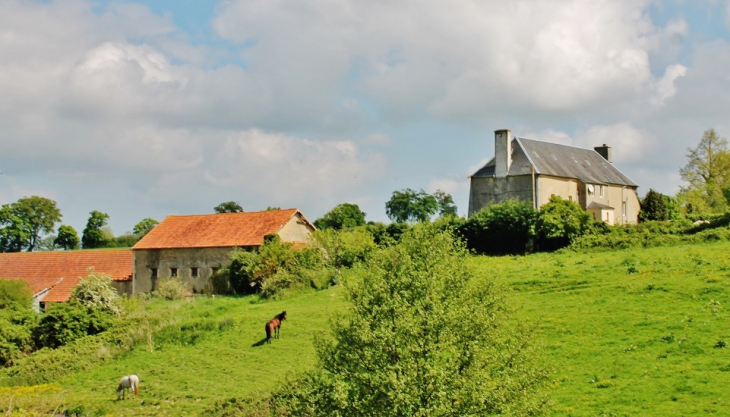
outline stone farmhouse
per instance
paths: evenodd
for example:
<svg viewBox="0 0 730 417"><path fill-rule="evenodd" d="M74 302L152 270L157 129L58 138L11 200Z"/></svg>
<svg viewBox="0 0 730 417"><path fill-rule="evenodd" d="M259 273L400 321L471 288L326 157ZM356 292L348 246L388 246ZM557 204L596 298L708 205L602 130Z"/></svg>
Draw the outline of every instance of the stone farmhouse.
<svg viewBox="0 0 730 417"><path fill-rule="evenodd" d="M597 220L602 220L609 224L620 224L637 223L640 206L637 190L638 186L612 164L611 147L604 145L591 150L512 136L510 129L495 130L495 157L470 177L469 217L489 205L512 199L529 202L537 209L548 202L552 194L577 203Z"/></svg>
<svg viewBox="0 0 730 417"><path fill-rule="evenodd" d="M265 235L277 234L283 242L305 243L315 226L297 209L269 211L179 216L169 216L153 229L132 248L134 259L134 270L133 293L154 291L160 279L177 276L191 285L192 289L199 292L205 290L213 273L227 262L232 251L238 248L254 248L263 245Z"/></svg>
<svg viewBox="0 0 730 417"><path fill-rule="evenodd" d="M96 271L112 275L114 286L120 294L136 294L154 290L160 279L177 276L191 285L192 289L199 292L205 290L214 271L226 263L231 252L239 248L254 248L263 245L265 235L277 234L282 241L304 244L315 227L298 209L288 209L257 212L197 215L169 216L142 239L131 249L114 249L13 253L0 253L0 279L25 280L31 288L37 308L44 308L46 303L67 301L73 288L92 266Z"/></svg>
<svg viewBox="0 0 730 417"><path fill-rule="evenodd" d="M71 293L72 288L88 273L88 269L93 267L95 271L111 275L114 286L120 294L131 294L133 286L133 256L130 250L103 249L77 251L6 253L0 254L0 279L22 280L27 282L33 294L36 309L43 309L46 303L67 301Z"/></svg>

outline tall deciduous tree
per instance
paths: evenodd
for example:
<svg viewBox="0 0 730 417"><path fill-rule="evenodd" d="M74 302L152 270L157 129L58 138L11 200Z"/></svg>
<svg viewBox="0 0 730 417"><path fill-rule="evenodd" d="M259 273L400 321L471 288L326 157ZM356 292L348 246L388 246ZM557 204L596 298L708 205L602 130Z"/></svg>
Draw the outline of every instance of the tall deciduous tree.
<svg viewBox="0 0 730 417"><path fill-rule="evenodd" d="M390 219L398 223L411 222L427 222L438 210L439 206L436 197L428 194L422 189L417 192L409 188L401 191L394 191L392 197L386 204L386 213Z"/></svg>
<svg viewBox="0 0 730 417"><path fill-rule="evenodd" d="M324 229L334 229L339 230L345 228L350 228L364 225L366 224L365 219L366 213L362 212L357 204L345 203L338 205L329 212L325 214L322 218L316 220L314 224L317 228Z"/></svg>
<svg viewBox="0 0 730 417"><path fill-rule="evenodd" d="M439 213L442 216L457 216L457 207L451 195L441 190L437 190L433 195L436 199L438 203Z"/></svg>
<svg viewBox="0 0 730 417"><path fill-rule="evenodd" d="M151 218L145 218L135 225L133 229L133 234L138 241L160 223L158 221Z"/></svg>
<svg viewBox="0 0 730 417"><path fill-rule="evenodd" d="M225 202L218 205L218 206L214 207L214 211L217 213L236 213L244 211L242 207L237 203L233 201L228 201L230 202Z"/></svg>
<svg viewBox="0 0 730 417"><path fill-rule="evenodd" d="M71 226L67 225L61 225L58 230L58 234L54 241L55 244L62 248L66 250L71 250L79 248L79 242L80 242L77 231Z"/></svg>
<svg viewBox="0 0 730 417"><path fill-rule="evenodd" d="M95 210L90 213L90 217L84 230L82 236L82 245L84 249L89 249L105 247L107 241L105 237L104 228L107 224L110 215Z"/></svg>
<svg viewBox="0 0 730 417"><path fill-rule="evenodd" d="M38 247L43 233L52 233L56 223L60 221L62 216L55 201L40 196L23 197L16 202L8 205L4 205L0 211L0 226L2 230L0 234L0 244L4 251L18 251L25 249L30 252Z"/></svg>
<svg viewBox="0 0 730 417"><path fill-rule="evenodd" d="M650 189L641 202L641 210L639 216L639 221L663 221L675 219L679 216L679 208L675 198L665 195Z"/></svg>
<svg viewBox="0 0 730 417"><path fill-rule="evenodd" d="M692 211L724 211L727 205L723 190L730 188L730 152L728 152L728 143L726 139L718 136L714 129L707 129L696 148L688 148L687 156L688 160L687 164L680 169L680 176L688 185L681 188L679 196L687 210L690 206Z"/></svg>
<svg viewBox="0 0 730 417"><path fill-rule="evenodd" d="M318 361L316 368L274 394L272 403L276 411L286 415L393 416L417 416L531 414L540 412L545 402L544 388L549 375L531 343L534 328L513 324L503 294L492 281L478 278L467 263L468 251L447 233L438 233L434 227L420 225L403 235L399 244L385 248L372 255L371 261L359 271L363 280L348 288L352 309L339 317L330 328L331 337L319 339L315 345Z"/></svg>

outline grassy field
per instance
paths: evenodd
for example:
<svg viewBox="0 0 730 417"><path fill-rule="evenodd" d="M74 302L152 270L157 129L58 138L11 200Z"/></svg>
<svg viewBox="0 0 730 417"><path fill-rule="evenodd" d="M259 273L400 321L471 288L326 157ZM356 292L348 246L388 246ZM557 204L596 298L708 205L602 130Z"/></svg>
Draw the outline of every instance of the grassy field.
<svg viewBox="0 0 730 417"><path fill-rule="evenodd" d="M473 267L486 279L496 279L506 287L518 320L539 321L538 342L544 347L546 360L555 367L555 382L552 396L556 415L655 415L730 414L730 401L724 388L730 375L730 332L726 306L730 305L730 243L709 244L606 252L539 254L522 257L473 257ZM11 398L15 407L58 407L93 415L187 415L204 413L215 401L268 390L285 381L287 374L310 367L314 363L313 336L327 328L328 318L347 308L341 287L324 291L300 293L277 301L260 302L257 298L199 298L176 306L176 321L131 350L86 371L75 373L46 385L0 388L0 409L7 410ZM118 377L135 372L142 380L140 397L126 401L116 401L114 391ZM264 322L285 309L289 318L283 325L280 339L269 345L261 345Z"/></svg>

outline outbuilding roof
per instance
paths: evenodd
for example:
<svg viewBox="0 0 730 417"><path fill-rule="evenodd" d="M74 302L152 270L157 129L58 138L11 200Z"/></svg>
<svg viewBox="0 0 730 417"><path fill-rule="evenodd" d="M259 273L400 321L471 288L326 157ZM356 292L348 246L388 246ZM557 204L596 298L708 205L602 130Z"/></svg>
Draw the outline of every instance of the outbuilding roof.
<svg viewBox="0 0 730 417"><path fill-rule="evenodd" d="M264 236L278 232L295 216L299 217L313 228L314 227L297 208L292 209L264 211L258 212L224 213L197 215L173 215L169 216L154 228L134 246L132 250L149 249L193 248L214 247L234 247L259 246L263 244Z"/></svg>
<svg viewBox="0 0 730 417"><path fill-rule="evenodd" d="M120 250L91 250L43 252L0 253L0 279L22 280L28 283L34 296L45 291L49 291L43 298L43 302L59 302L68 300L72 289L87 273L90 267L94 267L95 271L111 275L112 279L116 281L127 281L132 279L133 269L133 258L132 251L128 249Z"/></svg>
<svg viewBox="0 0 730 417"><path fill-rule="evenodd" d="M535 165L535 174L577 179L584 183L591 184L608 184L638 187L635 183L594 150L516 137L513 141L513 158L508 175L512 176L521 175L530 175L532 171L531 165ZM473 177L493 177L495 172L495 159L493 158L473 175Z"/></svg>

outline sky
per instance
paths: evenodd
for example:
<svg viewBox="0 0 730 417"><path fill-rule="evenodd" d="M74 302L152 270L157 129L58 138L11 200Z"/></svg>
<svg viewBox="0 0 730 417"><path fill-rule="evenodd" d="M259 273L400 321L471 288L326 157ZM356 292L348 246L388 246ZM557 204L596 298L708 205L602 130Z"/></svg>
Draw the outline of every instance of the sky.
<svg viewBox="0 0 730 417"><path fill-rule="evenodd" d="M357 203L371 221L388 221L384 205L394 191L408 188L451 192L462 216L468 209L469 176L494 155L494 130L509 128L517 136L588 148L605 144L612 146L614 165L640 185L640 196L652 189L674 196L682 183L678 169L686 163L687 147L695 147L706 129L713 128L724 138L730 134L730 0L514 0L386 1L380 0L64 1L0 0L0 205L35 194L56 200L63 215L62 222L82 231L92 209L108 213L114 234L123 234L144 218L164 219L167 215L211 213L220 202L236 201L247 211L298 207L312 221L342 202Z"/></svg>

